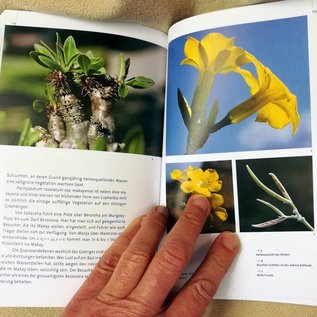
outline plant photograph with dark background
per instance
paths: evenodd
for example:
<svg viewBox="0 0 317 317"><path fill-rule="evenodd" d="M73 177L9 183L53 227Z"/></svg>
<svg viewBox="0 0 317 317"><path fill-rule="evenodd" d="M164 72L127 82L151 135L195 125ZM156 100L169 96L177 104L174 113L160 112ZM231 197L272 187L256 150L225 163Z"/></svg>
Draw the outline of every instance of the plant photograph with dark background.
<svg viewBox="0 0 317 317"><path fill-rule="evenodd" d="M1 144L48 147L70 149L84 149L154 155L161 156L164 91L164 65L159 69L153 67L154 59L160 65L164 59L164 49L141 40L117 35L90 32L9 26L5 31L5 41L0 80Z"/></svg>

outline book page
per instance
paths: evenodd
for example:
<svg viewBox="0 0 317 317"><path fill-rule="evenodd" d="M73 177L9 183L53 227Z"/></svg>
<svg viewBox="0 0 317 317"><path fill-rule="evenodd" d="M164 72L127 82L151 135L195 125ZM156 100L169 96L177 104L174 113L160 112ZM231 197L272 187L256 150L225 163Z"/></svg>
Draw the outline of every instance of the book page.
<svg viewBox="0 0 317 317"><path fill-rule="evenodd" d="M316 43L314 33L317 21L315 3L310 1L281 1L271 3L221 11L190 18L174 25L169 31L166 127L166 132L162 197L171 211L170 228L174 225L191 195L197 193L204 195L210 200L211 213L204 227L193 258L182 277L181 282L190 277L218 233L227 230L237 233L241 241L241 252L217 293L215 298L271 301L317 305L315 282L317 277L316 202L314 186L316 182L315 131L314 125L316 90Z"/></svg>
<svg viewBox="0 0 317 317"><path fill-rule="evenodd" d="M0 306L58 307L66 305L87 276L104 251L135 217L146 213L151 206L159 203L163 129L166 49L166 36L159 32L135 25L119 23L99 23L28 12L7 11L2 16L2 50L0 84L0 199L1 203L0 226Z"/></svg>

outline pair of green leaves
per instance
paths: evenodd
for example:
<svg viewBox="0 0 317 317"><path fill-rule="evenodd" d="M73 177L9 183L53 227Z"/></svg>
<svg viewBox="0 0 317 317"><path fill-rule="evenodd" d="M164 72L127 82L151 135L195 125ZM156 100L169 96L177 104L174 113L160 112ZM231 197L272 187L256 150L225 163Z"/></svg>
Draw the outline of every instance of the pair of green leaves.
<svg viewBox="0 0 317 317"><path fill-rule="evenodd" d="M57 40L56 41L56 47L55 51L42 41L33 45L35 50L30 52L30 56L40 65L46 68L53 70L60 71L64 73L70 71L73 67L79 53L78 52L74 38L70 35L65 41L63 45L60 38L59 33L56 33Z"/></svg>
<svg viewBox="0 0 317 317"><path fill-rule="evenodd" d="M128 95L129 89L128 91L128 87L131 87L137 89L144 89L149 88L154 85L154 81L152 79L142 76L136 76L129 79L126 79L127 77L130 65L130 60L129 58L125 59L124 55L120 52L118 59L118 73L119 83L118 94L120 98L124 98Z"/></svg>

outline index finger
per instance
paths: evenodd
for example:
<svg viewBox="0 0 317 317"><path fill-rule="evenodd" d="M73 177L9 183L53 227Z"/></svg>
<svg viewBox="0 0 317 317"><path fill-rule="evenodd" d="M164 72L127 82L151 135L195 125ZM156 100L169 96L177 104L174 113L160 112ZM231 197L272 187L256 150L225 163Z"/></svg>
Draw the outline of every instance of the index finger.
<svg viewBox="0 0 317 317"><path fill-rule="evenodd" d="M196 241L206 220L210 213L210 204L206 197L199 195L193 195L188 201L184 211L167 237L161 248L157 253L150 264L141 281L131 295L132 297L141 298L153 308L160 308L163 304L166 298L178 279L183 270L189 261ZM149 289L156 290L149 293Z"/></svg>

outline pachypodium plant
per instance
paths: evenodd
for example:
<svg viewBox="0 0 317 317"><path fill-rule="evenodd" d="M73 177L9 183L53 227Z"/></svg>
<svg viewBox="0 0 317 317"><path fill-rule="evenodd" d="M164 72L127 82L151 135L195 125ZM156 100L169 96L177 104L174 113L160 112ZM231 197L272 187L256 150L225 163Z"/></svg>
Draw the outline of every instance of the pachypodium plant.
<svg viewBox="0 0 317 317"><path fill-rule="evenodd" d="M295 220L299 222L305 226L308 230L313 231L314 229L308 222L300 213L290 196L281 182L274 173L269 173L282 195L274 191L261 182L248 165L246 165L246 169L255 183L264 191L272 197L286 205L290 206L292 212L291 216L286 214L274 205L268 202L261 199L256 200L268 207L278 214L277 218L257 224L253 224L252 226L258 228L264 228L273 226L286 220Z"/></svg>
<svg viewBox="0 0 317 317"><path fill-rule="evenodd" d="M214 215L222 221L227 221L228 215L226 209L222 207L224 203L224 198L219 192L222 187L222 182L219 178L219 175L215 169L208 168L204 171L200 168L189 166L183 171L178 169L174 169L169 176L180 183L180 188L186 195L187 201L190 196L194 194L199 194L203 195L208 198L211 207L211 211L210 218L212 222ZM182 201L181 204L184 208L186 204L185 201Z"/></svg>
<svg viewBox="0 0 317 317"><path fill-rule="evenodd" d="M130 59L118 54L118 74L113 76L107 73L104 59L96 56L90 51L83 53L77 47L74 39L71 35L62 43L61 38L57 32L56 46L54 50L42 41L34 45L34 51L30 51L30 56L40 65L49 71L46 78L45 89L46 100L35 100L32 107L39 112L46 111L48 122L47 127L36 126L32 127L27 119L22 131L19 144L49 147L117 151L122 151L126 144L116 141L116 123L113 110L118 100L127 97L130 88L141 89L149 88L154 85L154 80L142 76L138 76L127 79L130 63Z"/></svg>
<svg viewBox="0 0 317 317"><path fill-rule="evenodd" d="M200 41L192 37L188 37L184 47L184 51L185 59L182 60L181 64L191 66L197 69L199 73L193 97L190 105L179 88L178 91L178 104L183 120L188 131L187 145L186 154L192 154L204 146L210 135L228 125L239 123L257 112L256 121L261 122L268 123L272 128L281 129L291 123L294 136L296 132L300 118L298 113L296 96L291 93L283 82L267 67L260 62L251 54L242 48L234 45L234 38L228 38L219 33L210 33ZM231 108L225 116L216 123L219 110L219 102L217 98L208 114L208 100L211 93L215 77L220 74L227 74L233 72L240 74L250 89L250 97L238 105ZM256 74L241 67L251 63L254 65L256 70Z"/></svg>

